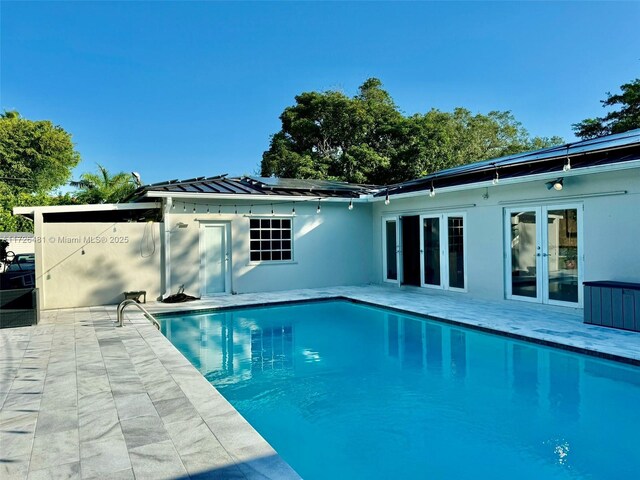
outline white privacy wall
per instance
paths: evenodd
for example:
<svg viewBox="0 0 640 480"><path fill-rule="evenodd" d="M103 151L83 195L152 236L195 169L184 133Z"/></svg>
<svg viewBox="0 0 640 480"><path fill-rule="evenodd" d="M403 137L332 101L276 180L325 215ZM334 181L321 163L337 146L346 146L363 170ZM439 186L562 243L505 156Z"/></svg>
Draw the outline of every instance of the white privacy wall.
<svg viewBox="0 0 640 480"><path fill-rule="evenodd" d="M386 207L383 202L375 202L373 209L373 276L376 283L382 282L382 218L386 215L459 212L466 212L467 270L467 295L498 299L505 297L505 270L504 209L513 206L523 207L573 204L584 205L583 224L584 280L611 280L640 282L640 168L614 172L564 177L563 191L547 190L544 180L508 185L504 184L451 193L437 192L436 197L430 198L427 192L417 197L402 199L391 199L391 203ZM627 194L605 194L625 190ZM476 205L457 208L450 207L475 204ZM482 196L488 193L488 199ZM520 202L529 199L527 203Z"/></svg>
<svg viewBox="0 0 640 480"><path fill-rule="evenodd" d="M179 208L174 209L166 218L170 233L170 247L171 293L175 293L181 284L185 286L185 293L200 296L199 272L200 266L199 241L199 227L201 221L226 223L231 226L231 239L232 291L238 293L269 291L329 286L366 284L372 281L372 238L371 205L366 203L356 203L353 210L348 210L348 202L331 203L322 201L320 214L316 214L317 202L303 202L296 204L296 215L291 218L291 205L275 205L275 217L285 216L293 221L293 262L249 262L249 205L237 204L238 214L234 214L235 206L229 204L222 209L222 214L217 214L218 204L210 208L211 213L207 214L205 204L197 205L197 213L192 213L193 202L185 213ZM270 214L271 205L252 207L252 215ZM177 223L182 223L183 227L179 228Z"/></svg>
<svg viewBox="0 0 640 480"><path fill-rule="evenodd" d="M47 309L116 304L123 300L123 292L133 290L147 290L147 301L154 301L160 296L161 278L161 248L160 235L161 223L44 223L41 243L42 253L36 256L42 263L42 272L36 280L43 308Z"/></svg>

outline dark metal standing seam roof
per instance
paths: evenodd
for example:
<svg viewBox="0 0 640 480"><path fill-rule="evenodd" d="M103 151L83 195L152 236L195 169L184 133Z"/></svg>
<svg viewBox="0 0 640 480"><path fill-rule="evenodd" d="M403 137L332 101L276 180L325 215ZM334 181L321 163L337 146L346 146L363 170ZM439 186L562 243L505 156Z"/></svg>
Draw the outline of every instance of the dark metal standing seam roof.
<svg viewBox="0 0 640 480"><path fill-rule="evenodd" d="M593 166L640 160L640 128L627 132L559 146L472 163L441 171L416 179L389 186L377 192L375 196L389 195L427 190L432 187L437 188L491 181L498 175L500 179L513 178L536 174L556 172L562 177L564 165L570 160L572 170Z"/></svg>
<svg viewBox="0 0 640 480"><path fill-rule="evenodd" d="M183 193L193 193L231 195L253 195L257 197L272 196L295 196L315 198L356 198L363 194L374 193L379 187L368 185L349 184L345 182L337 182L316 180L289 179L254 177L227 178L223 175L212 177L201 177L185 180L173 180L139 187L126 201L137 200L141 198L148 192L159 192L174 193L178 196Z"/></svg>
<svg viewBox="0 0 640 480"><path fill-rule="evenodd" d="M498 174L500 179L513 178L543 173L557 172L560 177L563 173L563 167L569 158L573 170L592 166L640 160L640 128L620 134L611 135L549 148L472 163L433 173L421 178L387 186L362 185L336 181L255 177L244 177L228 178L224 175L212 177L201 177L185 180L173 180L140 187L124 201L140 200L147 192L163 192L176 194L191 193L234 195L255 195L257 200L261 197L294 196L312 198L357 198L362 195L381 196L427 190L432 187L439 188L490 181Z"/></svg>

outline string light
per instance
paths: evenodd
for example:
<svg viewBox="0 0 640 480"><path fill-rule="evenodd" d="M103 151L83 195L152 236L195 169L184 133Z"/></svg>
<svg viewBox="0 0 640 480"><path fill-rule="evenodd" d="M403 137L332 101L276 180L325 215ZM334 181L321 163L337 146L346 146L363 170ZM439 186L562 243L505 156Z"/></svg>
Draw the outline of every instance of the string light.
<svg viewBox="0 0 640 480"><path fill-rule="evenodd" d="M317 208L316 213L318 214L322 213L321 212L320 200L319 199Z"/></svg>
<svg viewBox="0 0 640 480"><path fill-rule="evenodd" d="M271 204L271 215L274 215L274 211L273 204Z"/></svg>
<svg viewBox="0 0 640 480"><path fill-rule="evenodd" d="M238 212L237 209L237 205L234 205L235 211L236 216Z"/></svg>
<svg viewBox="0 0 640 480"><path fill-rule="evenodd" d="M390 201L389 196L389 192L387 189L386 195L385 202L384 200L385 205L389 205Z"/></svg>
<svg viewBox="0 0 640 480"><path fill-rule="evenodd" d="M219 216L221 213L221 207L219 204L218 212Z"/></svg>
<svg viewBox="0 0 640 480"><path fill-rule="evenodd" d="M183 212L186 212L186 203L184 203L183 206Z"/></svg>
<svg viewBox="0 0 640 480"><path fill-rule="evenodd" d="M295 208L295 204L294 203L292 210L292 216L295 216L296 214Z"/></svg>
<svg viewBox="0 0 640 480"><path fill-rule="evenodd" d="M252 215L252 206L254 205L250 205L249 211L249 215Z"/></svg>
<svg viewBox="0 0 640 480"><path fill-rule="evenodd" d="M563 167L563 171L565 172L570 170L571 168L570 158L567 155L567 162Z"/></svg>
<svg viewBox="0 0 640 480"><path fill-rule="evenodd" d="M353 203L351 199L348 207L349 210L353 210Z"/></svg>
<svg viewBox="0 0 640 480"><path fill-rule="evenodd" d="M194 202L193 209L193 213L196 213L196 205Z"/></svg>
<svg viewBox="0 0 640 480"><path fill-rule="evenodd" d="M492 182L493 185L497 185L499 182L499 175L497 170L496 168L495 177Z"/></svg>
<svg viewBox="0 0 640 480"><path fill-rule="evenodd" d="M436 194L435 188L432 180L431 184L431 188L429 193L429 197L433 198Z"/></svg>
<svg viewBox="0 0 640 480"><path fill-rule="evenodd" d="M206 213L209 214L210 212L210 208L208 204L207 206Z"/></svg>

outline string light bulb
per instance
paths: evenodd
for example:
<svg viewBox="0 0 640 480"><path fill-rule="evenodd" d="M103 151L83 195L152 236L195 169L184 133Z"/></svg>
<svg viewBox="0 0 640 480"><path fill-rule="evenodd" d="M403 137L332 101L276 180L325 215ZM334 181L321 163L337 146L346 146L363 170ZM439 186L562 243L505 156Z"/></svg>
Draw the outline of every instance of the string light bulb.
<svg viewBox="0 0 640 480"><path fill-rule="evenodd" d="M492 182L493 185L497 185L499 182L499 174L496 168L495 176Z"/></svg>
<svg viewBox="0 0 640 480"><path fill-rule="evenodd" d="M252 205L250 205L249 211L249 215L252 215Z"/></svg>
<svg viewBox="0 0 640 480"><path fill-rule="evenodd" d="M348 207L349 210L353 210L353 202L351 199Z"/></svg>
<svg viewBox="0 0 640 480"><path fill-rule="evenodd" d="M292 208L292 216L295 216L296 215L295 204Z"/></svg>
<svg viewBox="0 0 640 480"><path fill-rule="evenodd" d="M196 204L194 204L193 209L193 213L196 213Z"/></svg>
<svg viewBox="0 0 640 480"><path fill-rule="evenodd" d="M183 206L183 212L186 212L186 203L184 203Z"/></svg>
<svg viewBox="0 0 640 480"><path fill-rule="evenodd" d="M571 168L570 158L567 155L567 160L566 164L563 167L563 171L565 172L570 170Z"/></svg>
<svg viewBox="0 0 640 480"><path fill-rule="evenodd" d="M385 205L389 205L390 201L389 196L389 192L388 189L386 193L385 202L384 200Z"/></svg>
<svg viewBox="0 0 640 480"><path fill-rule="evenodd" d="M237 208L237 205L234 205L235 212L236 216L238 212Z"/></svg>
<svg viewBox="0 0 640 480"><path fill-rule="evenodd" d="M320 202L319 200L318 203L316 213L319 214L321 213L321 209Z"/></svg>
<svg viewBox="0 0 640 480"><path fill-rule="evenodd" d="M221 207L219 204L218 212L219 216L221 213Z"/></svg>
<svg viewBox="0 0 640 480"><path fill-rule="evenodd" d="M206 213L209 214L210 212L210 208L208 204L207 206Z"/></svg>
<svg viewBox="0 0 640 480"><path fill-rule="evenodd" d="M436 194L435 188L432 180L431 185L431 187L429 193L429 197L433 198Z"/></svg>
<svg viewBox="0 0 640 480"><path fill-rule="evenodd" d="M274 215L274 211L273 204L271 204L271 215Z"/></svg>

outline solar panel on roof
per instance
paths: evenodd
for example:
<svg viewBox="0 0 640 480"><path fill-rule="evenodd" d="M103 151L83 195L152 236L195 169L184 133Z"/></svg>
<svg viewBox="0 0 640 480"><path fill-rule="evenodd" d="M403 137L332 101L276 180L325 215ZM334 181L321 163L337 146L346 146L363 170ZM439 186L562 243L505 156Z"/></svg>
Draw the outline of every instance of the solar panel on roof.
<svg viewBox="0 0 640 480"><path fill-rule="evenodd" d="M448 177L466 173L479 172L490 168L512 166L523 164L539 160L549 159L566 155L570 157L574 155L595 151L620 147L640 142L640 129L635 129L624 133L566 144L543 149L480 161L443 170L412 180L398 184L398 186L408 186L438 178Z"/></svg>
<svg viewBox="0 0 640 480"><path fill-rule="evenodd" d="M313 189L320 190L346 190L348 191L361 190L362 186L355 184L351 184L344 182L324 180L306 179L278 178L276 177L246 177L265 186L276 188L295 190L309 190Z"/></svg>

